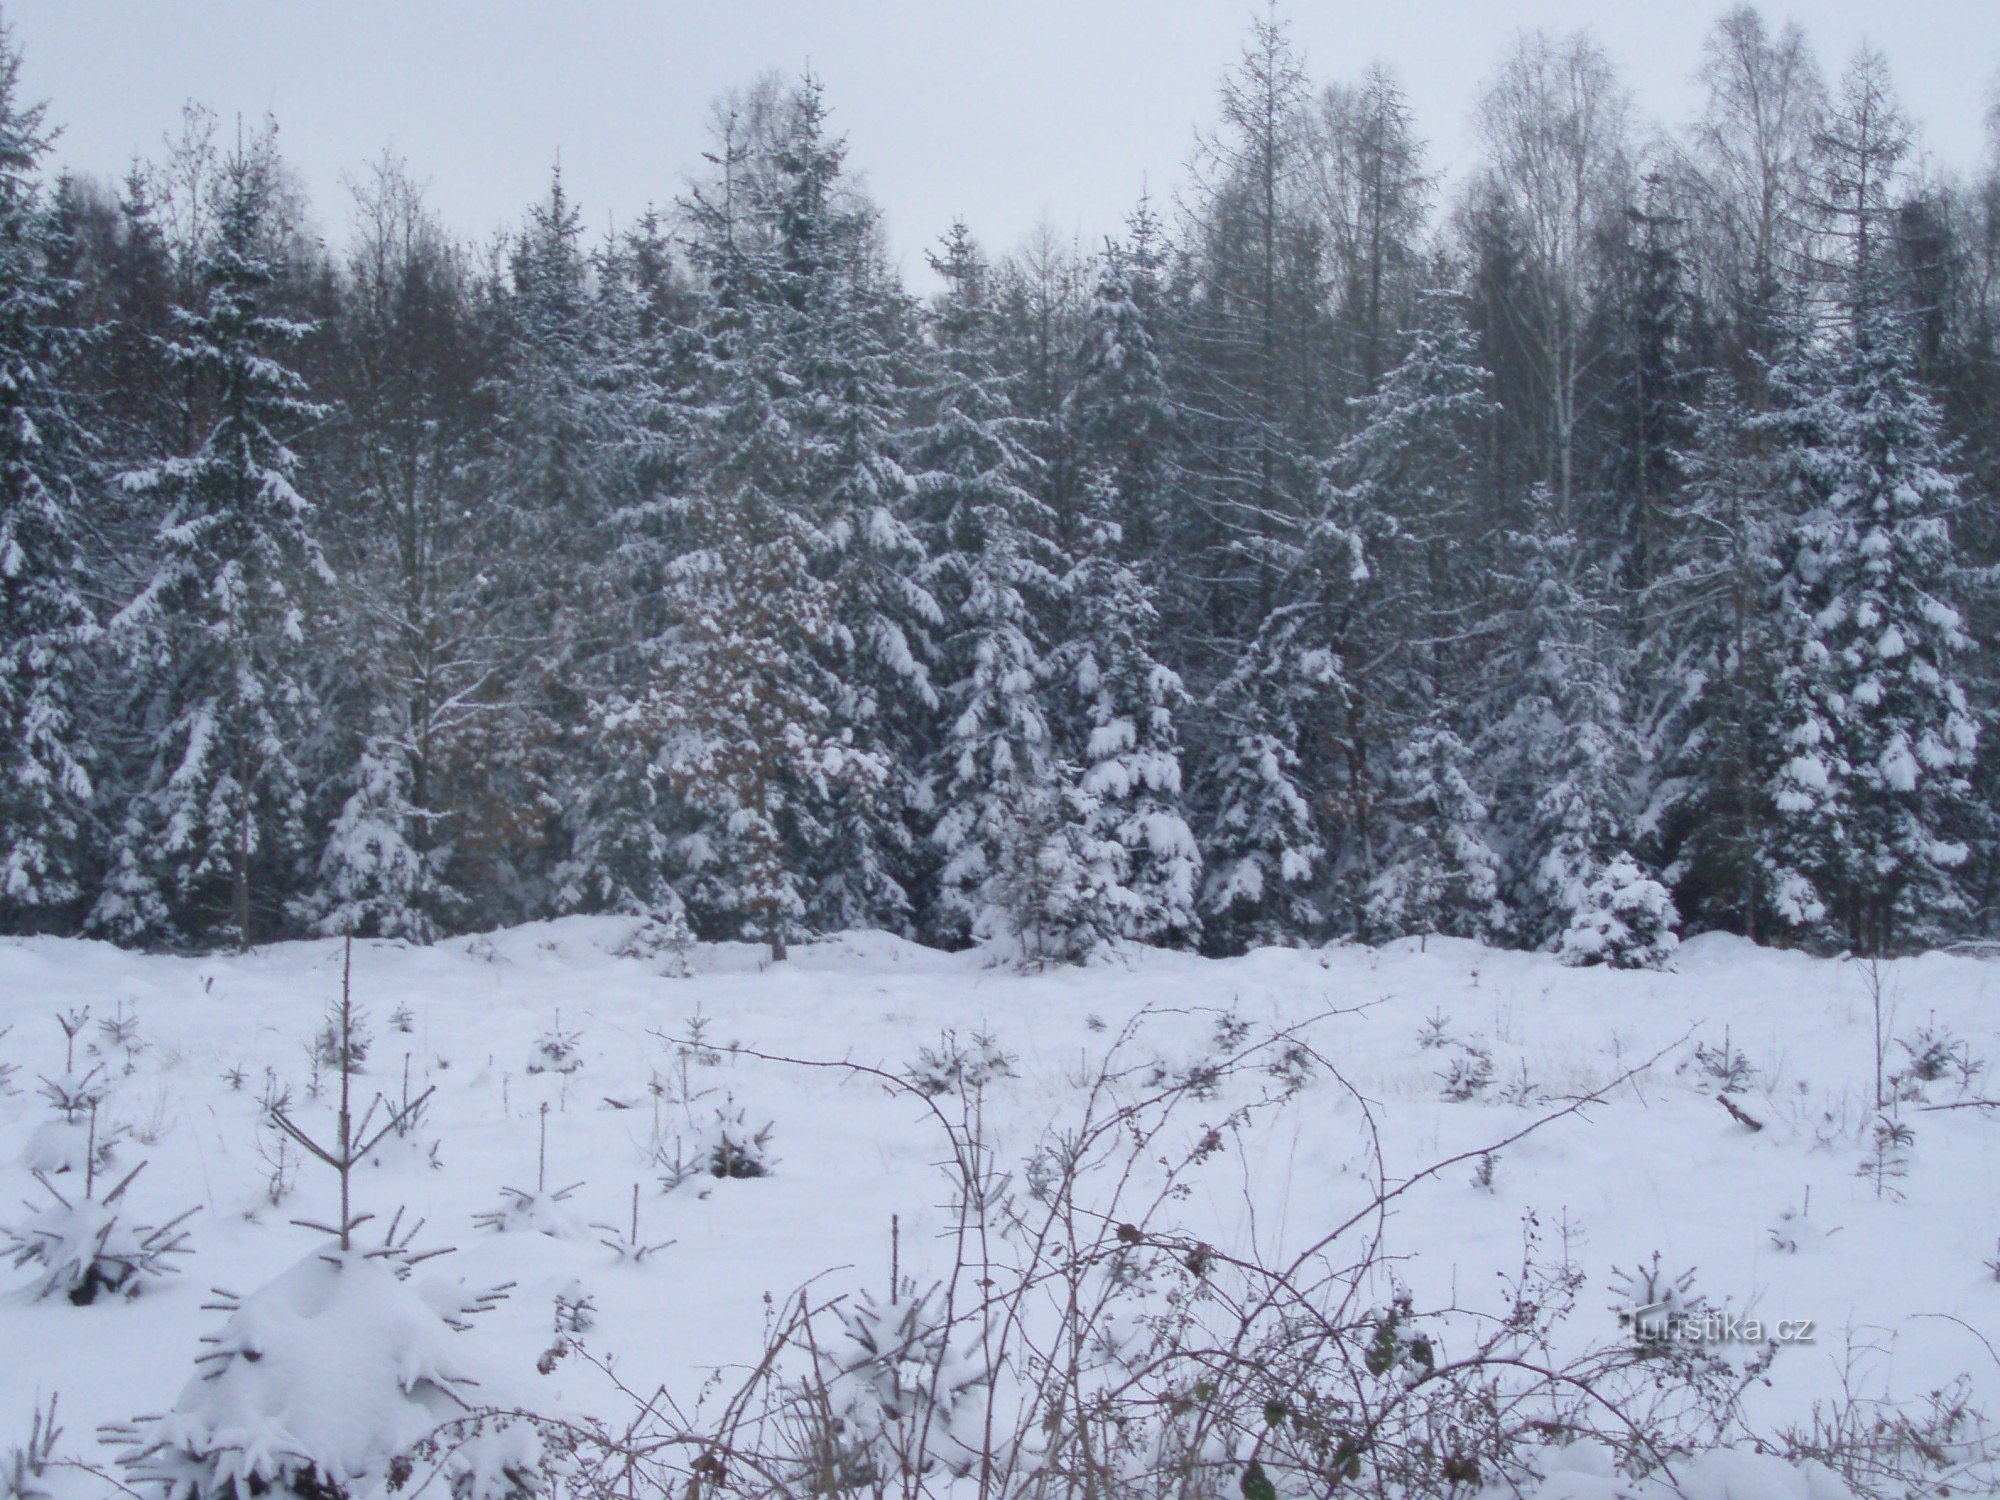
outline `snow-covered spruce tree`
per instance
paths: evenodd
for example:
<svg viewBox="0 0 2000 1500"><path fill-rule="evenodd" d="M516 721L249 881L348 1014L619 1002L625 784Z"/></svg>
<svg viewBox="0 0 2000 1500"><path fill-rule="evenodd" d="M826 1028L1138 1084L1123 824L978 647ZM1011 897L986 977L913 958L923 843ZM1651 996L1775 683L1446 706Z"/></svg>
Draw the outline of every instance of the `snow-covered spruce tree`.
<svg viewBox="0 0 2000 1500"><path fill-rule="evenodd" d="M1557 951L1562 962L1572 966L1605 965L1616 968L1659 969L1669 961L1678 947L1678 916L1671 895L1661 883L1649 876L1629 854L1620 853L1607 862L1586 888Z"/></svg>
<svg viewBox="0 0 2000 1500"><path fill-rule="evenodd" d="M808 653L835 629L830 589L810 572L809 541L799 520L768 492L762 441L769 429L742 434L744 450L698 492L715 529L712 541L676 561L668 583L675 625L655 660L652 681L629 705L612 710L611 729L630 728L655 751L665 780L701 821L683 836L684 892L708 928L767 941L773 958L782 960L807 911L793 832L803 796L827 797L832 782L879 781L885 768L829 731L831 711L820 691L822 680Z"/></svg>
<svg viewBox="0 0 2000 1500"><path fill-rule="evenodd" d="M1774 714L1767 724L1772 819L1762 863L1772 905L1790 927L1873 953L1939 936L1965 906L1953 874L1965 858L1977 726L1954 664L1972 645L1949 593L1956 563L1949 518L1959 501L1938 407L1916 377L1908 327L1883 272L1856 271L1850 316L1828 341L1803 343L1772 378L1783 405L1766 421L1786 439L1782 462L1794 515L1781 541L1774 600L1778 654Z"/></svg>
<svg viewBox="0 0 2000 1500"><path fill-rule="evenodd" d="M1463 625L1468 602L1484 592L1475 548L1467 545L1478 505L1476 493L1482 427L1497 411L1460 296L1440 288L1423 294L1405 355L1382 378L1376 390L1349 403L1357 426L1328 464L1327 508L1344 536L1358 538L1374 592L1366 622L1382 665L1373 668L1385 706L1397 722L1420 722L1433 703L1462 701L1463 681L1453 654L1442 645Z"/></svg>
<svg viewBox="0 0 2000 1500"><path fill-rule="evenodd" d="M1778 662L1768 740L1772 817L1763 864L1772 905L1793 930L1872 954L1937 937L1965 908L1955 872L1966 861L1977 725L1956 666L1971 644L1951 591L1957 563L1950 522L1959 497L1940 410L1919 377L1893 244L1893 187L1910 138L1880 53L1863 47L1846 71L1815 143L1822 187L1814 201L1837 268L1829 333L1798 320L1788 353L1771 377L1777 408L1758 423L1781 443L1778 474L1791 520L1779 544L1773 608Z"/></svg>
<svg viewBox="0 0 2000 1500"><path fill-rule="evenodd" d="M991 1381L974 1339L956 1330L947 1315L948 1298L942 1284L919 1290L915 1282L904 1277L881 1302L865 1291L839 1309L842 1337L815 1347L816 1400L823 1400L830 1420L824 1450L814 1453L813 1489L846 1492L903 1484L941 1468L955 1475L967 1474L980 1454L978 1393Z"/></svg>
<svg viewBox="0 0 2000 1500"><path fill-rule="evenodd" d="M1638 708L1647 746L1646 844L1660 850L1664 877L1690 918L1758 937L1767 911L1759 857L1769 819L1767 735L1774 661L1768 591L1784 514L1771 490L1768 457L1734 383L1711 376L1688 449L1677 457L1682 482L1662 519L1646 615L1658 623L1641 642L1634 675L1650 689Z"/></svg>
<svg viewBox="0 0 2000 1500"><path fill-rule="evenodd" d="M113 848L114 870L91 915L96 929L127 942L167 936L251 943L262 890L302 842L304 801L298 750L312 716L312 692L303 657L309 589L330 577L313 531L314 507L295 485L300 462L287 440L325 413L282 357L313 325L265 310L281 271L270 241L276 162L274 133L267 128L223 160L214 226L198 260L201 303L178 310L177 337L162 351L196 392L203 425L194 451L161 459L120 476L124 491L158 508L158 566L137 597L115 615L110 626L144 685L143 714L152 752Z"/></svg>
<svg viewBox="0 0 2000 1500"><path fill-rule="evenodd" d="M501 373L488 387L496 411L485 469L495 557L483 576L494 630L514 643L500 665L482 769L486 798L468 821L494 820L508 827L517 917L577 909L591 892L575 866L575 846L595 843L600 823L615 814L605 799L593 706L610 690L617 645L630 628L613 554L619 513L637 499L642 474L631 458L648 431L652 394L617 327L620 302L583 246L582 214L557 172L513 244L498 304Z"/></svg>
<svg viewBox="0 0 2000 1500"><path fill-rule="evenodd" d="M357 230L327 334L337 352L323 393L338 400L345 419L332 427L318 471L320 487L342 499L327 510L321 538L337 574L333 635L317 655L333 728L321 814L327 835L297 914L304 925L323 932L371 933L422 941L463 924L472 912L479 866L467 847L505 836L490 807L471 813L480 778L471 774L491 733L503 733L516 644L502 625L509 606L488 581L504 552L504 508L489 504L491 475L478 461L491 424L490 339L466 257L438 222L403 162L385 153L352 189Z"/></svg>
<svg viewBox="0 0 2000 1500"><path fill-rule="evenodd" d="M1120 530L1119 555L1138 564L1144 578L1156 583L1166 544L1176 410L1157 347L1156 324L1161 316L1159 276L1160 231L1149 201L1143 200L1129 222L1126 242L1108 242L1100 260L1074 386L1064 401L1063 424L1079 448L1081 465L1101 484L1109 484L1110 505L1096 504L1098 519L1114 521Z"/></svg>
<svg viewBox="0 0 2000 1500"><path fill-rule="evenodd" d="M348 1500L394 1493L433 1448L451 1494L469 1500L522 1500L538 1491L539 1446L528 1423L479 1414L475 1394L482 1366L462 1336L482 1302L435 1278L412 1278L414 1255L357 1248L317 1250L253 1293L224 1304L228 1315L170 1410L110 1431L130 1479L169 1500L238 1500L247 1495L288 1500Z"/></svg>
<svg viewBox="0 0 2000 1500"><path fill-rule="evenodd" d="M1102 471L1086 483L1084 533L1064 585L1072 635L1054 655L1058 673L1067 685L1083 793L1091 802L1085 835L1097 843L1114 842L1124 849L1119 935L1136 942L1191 948L1200 934L1198 901L1201 855L1185 814L1179 722L1191 703L1179 676L1155 655L1160 622L1152 591L1135 565L1121 558L1122 534L1114 515L1120 493L1111 474Z"/></svg>
<svg viewBox="0 0 2000 1500"><path fill-rule="evenodd" d="M688 297L673 277L657 221L649 217L633 234L594 257L593 336L606 352L593 396L604 409L596 459L609 505L599 601L612 628L589 673L594 706L583 731L572 735L562 787L563 856L551 872L554 910L625 913L643 919L633 949L682 949L691 937L684 901L677 887L676 836L685 822L685 809L655 756L635 752L628 736L606 730L605 719L648 674L652 648L667 627L665 581L676 559L699 541L673 497L684 494L697 438L692 421L698 333L686 325Z"/></svg>
<svg viewBox="0 0 2000 1500"><path fill-rule="evenodd" d="M64 1192L39 1171L34 1174L49 1202L28 1205L28 1216L0 1227L0 1253L11 1256L16 1267L36 1267L35 1297L44 1299L60 1295L76 1306L90 1305L106 1294L131 1298L180 1270L174 1259L188 1253L182 1224L198 1210L192 1208L157 1226L134 1223L128 1206L120 1200L146 1164L140 1162L101 1195L96 1192L98 1167L95 1150L88 1150L80 1184Z"/></svg>
<svg viewBox="0 0 2000 1500"><path fill-rule="evenodd" d="M364 1247L358 1232L371 1217L351 1206L351 1172L396 1126L396 1116L374 1123L382 1101L353 1114L351 944L337 1014L340 1073L334 1141L318 1141L280 1110L274 1122L340 1180L336 1223L303 1226L326 1234L328 1241L247 1297L223 1294L224 1321L170 1410L105 1430L120 1445L120 1462L136 1482L155 1487L164 1500L239 1500L248 1495L295 1500L358 1500L399 1491L421 1464L431 1465L452 1494L470 1500L524 1500L539 1489L540 1444L529 1422L479 1411L471 1398L482 1363L464 1335L472 1318L500 1301L505 1289L478 1290L416 1269L442 1251L413 1252L399 1213L376 1247Z"/></svg>
<svg viewBox="0 0 2000 1500"><path fill-rule="evenodd" d="M441 920L451 915L451 891L443 870L450 847L424 835L432 816L413 793L411 759L400 735L370 735L353 772L354 786L334 820L318 863L318 878L301 908L314 930L326 935L371 934L428 945L446 931Z"/></svg>
<svg viewBox="0 0 2000 1500"><path fill-rule="evenodd" d="M677 832L682 891L705 929L764 940L780 960L808 914L798 826L804 805L824 808L843 786L879 787L888 767L835 727L831 696L839 685L826 668L839 627L836 585L814 565L826 546L805 487L814 473L816 433L792 407L800 399L785 338L793 311L759 295L763 257L720 235L702 248L717 293L706 335L702 436L690 460L689 492L678 504L690 548L666 566L663 582L665 633L649 647L649 679L630 700L606 705L606 729L625 733L695 819Z"/></svg>
<svg viewBox="0 0 2000 1500"><path fill-rule="evenodd" d="M1466 605L1482 588L1470 536L1479 430L1494 410L1459 300L1444 291L1423 296L1417 326L1406 334L1408 350L1371 392L1349 402L1356 426L1324 466L1316 513L1282 557L1287 588L1308 607L1312 630L1338 666L1319 711L1323 764L1305 769L1309 783L1323 789L1336 900L1331 914L1342 931L1369 930L1372 882L1385 870L1391 843L1403 833L1385 813L1401 749L1409 736L1425 737L1436 712L1462 703L1463 676L1442 643L1460 633Z"/></svg>
<svg viewBox="0 0 2000 1500"><path fill-rule="evenodd" d="M1120 930L1120 911L1132 903L1123 888L1125 849L1091 828L1094 799L1082 790L1053 725L1048 630L1062 591L1061 564L1049 539L1053 518L1031 487L1038 470L992 354L985 267L962 224L932 262L948 287L935 314L936 363L924 427L914 440L922 499L938 536L929 578L945 612L946 726L939 749L934 836L942 857L937 927L947 939L987 941L1031 961L1079 960Z"/></svg>
<svg viewBox="0 0 2000 1500"><path fill-rule="evenodd" d="M1602 579L1578 554L1575 536L1557 522L1551 495L1538 491L1532 530L1513 535L1507 587L1513 599L1503 624L1503 647L1492 667L1484 737L1478 748L1496 789L1495 822L1508 873L1503 892L1514 915L1516 937L1539 948L1560 941L1590 886L1613 856L1626 851L1633 836L1632 783L1640 751L1626 717L1623 689L1626 653L1597 596Z"/></svg>
<svg viewBox="0 0 2000 1500"><path fill-rule="evenodd" d="M1500 859L1487 841L1487 809L1470 781L1472 753L1442 714L1433 711L1400 746L1390 772L1382 813L1387 832L1379 870L1368 883L1364 915L1370 937L1436 934L1485 940L1504 932L1505 909L1499 899Z"/></svg>
<svg viewBox="0 0 2000 1500"><path fill-rule="evenodd" d="M810 921L823 931L869 925L911 930L922 796L917 777L922 732L938 706L930 671L940 610L920 578L925 550L911 519L915 488L901 453L904 391L916 383L908 310L881 262L874 211L844 172L845 142L829 134L820 84L808 75L787 99L785 123L766 179L752 178L750 231L764 231L768 243L747 253L742 293L763 319L757 334L779 361L771 393L780 417L799 434L788 498L812 524L811 567L830 587L833 627L815 646L831 733L879 768L879 775L831 778L804 789L795 833Z"/></svg>
<svg viewBox="0 0 2000 1500"><path fill-rule="evenodd" d="M1320 867L1324 855L1311 807L1298 781L1299 709L1315 687L1300 667L1329 669L1323 654L1302 664L1291 651L1271 649L1272 637L1261 636L1207 704L1209 726L1198 797L1206 814L1201 848L1204 870L1200 901L1205 948L1217 954L1239 953L1255 946L1310 942L1321 926Z"/></svg>
<svg viewBox="0 0 2000 1500"><path fill-rule="evenodd" d="M52 137L43 106L21 98L21 56L10 29L0 24L0 931L34 930L77 900L91 787L89 749L77 720L77 693L97 624L83 592L79 485L88 475L91 440L80 422L69 384L79 336L68 327L64 310L76 288L54 272L58 227L36 174Z"/></svg>

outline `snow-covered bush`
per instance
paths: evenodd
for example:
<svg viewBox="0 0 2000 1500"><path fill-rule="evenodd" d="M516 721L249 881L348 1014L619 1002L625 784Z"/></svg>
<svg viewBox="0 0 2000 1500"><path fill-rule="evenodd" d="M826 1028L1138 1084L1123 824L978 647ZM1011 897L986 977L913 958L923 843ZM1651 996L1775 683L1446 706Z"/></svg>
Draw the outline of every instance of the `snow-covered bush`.
<svg viewBox="0 0 2000 1500"><path fill-rule="evenodd" d="M756 1127L748 1126L745 1108L726 1103L715 1110L712 1122L658 1150L658 1160L663 1169L663 1186L669 1191L694 1178L750 1179L770 1176L778 1161L771 1151L772 1122Z"/></svg>
<svg viewBox="0 0 2000 1500"><path fill-rule="evenodd" d="M1690 1061L1682 1065L1683 1071L1691 1067L1699 1074L1702 1086L1726 1094L1743 1093L1756 1078L1756 1070L1745 1054L1731 1042L1729 1033L1727 1029L1719 1047L1696 1041Z"/></svg>
<svg viewBox="0 0 2000 1500"><path fill-rule="evenodd" d="M568 1075L580 1071L584 1060L580 1050L581 1030L563 1028L559 1010L551 1026L533 1044L526 1070L530 1074L551 1073Z"/></svg>
<svg viewBox="0 0 2000 1500"><path fill-rule="evenodd" d="M145 1165L141 1162L100 1198L94 1195L95 1173L86 1169L83 1193L65 1197L41 1172L34 1175L51 1202L27 1206L28 1218L0 1227L1 1253L10 1255L16 1268L38 1267L34 1296L44 1299L61 1295L77 1306L88 1305L105 1293L128 1297L178 1271L173 1258L187 1254L184 1224L196 1211L193 1207L158 1227L127 1222L120 1200Z"/></svg>
<svg viewBox="0 0 2000 1500"><path fill-rule="evenodd" d="M112 1016L99 1019L97 1023L98 1041L90 1046L91 1055L102 1056L118 1055L122 1063L122 1071L128 1075L134 1070L136 1057L146 1047L138 1032L137 1017L121 1003Z"/></svg>
<svg viewBox="0 0 2000 1500"><path fill-rule="evenodd" d="M1616 1299L1612 1306L1621 1326L1628 1328L1635 1340L1647 1345L1661 1345L1680 1338L1689 1319L1698 1319L1707 1309L1706 1299L1694 1291L1694 1269L1676 1273L1665 1268L1659 1251L1654 1253L1649 1263L1641 1263L1629 1272L1613 1267L1610 1284Z"/></svg>
<svg viewBox="0 0 2000 1500"><path fill-rule="evenodd" d="M963 1043L954 1032L946 1031L936 1048L920 1047L917 1060L904 1069L904 1078L919 1092L929 1097L977 1092L996 1078L1015 1076L1015 1057L1001 1049L992 1035L978 1031Z"/></svg>
<svg viewBox="0 0 2000 1500"><path fill-rule="evenodd" d="M1562 963L1574 966L1602 964L1623 969L1657 969L1666 965L1678 947L1678 916L1671 895L1662 884L1648 875L1631 856L1622 853L1611 859L1585 888L1561 942L1559 953Z"/></svg>
<svg viewBox="0 0 2000 1500"><path fill-rule="evenodd" d="M57 1398L51 1397L45 1407L38 1404L33 1412L29 1433L25 1441L0 1451L0 1500L56 1500L65 1492L57 1477L57 1471L71 1466L56 1455L63 1431L57 1424Z"/></svg>
<svg viewBox="0 0 2000 1500"><path fill-rule="evenodd" d="M583 1184L575 1183L552 1190L547 1187L547 1126L549 1107L545 1101L540 1108L536 1187L533 1191L502 1186L502 1207L473 1216L476 1225L499 1232L533 1232L556 1238L571 1238L581 1234L581 1226L563 1205Z"/></svg>
<svg viewBox="0 0 2000 1500"><path fill-rule="evenodd" d="M111 1088L102 1063L78 1070L75 1053L75 1038L90 1017L86 1007L58 1015L57 1021L65 1036L65 1063L61 1074L39 1076L40 1091L58 1118L42 1122L31 1133L20 1164L32 1173L60 1174L101 1169L109 1164L126 1132L123 1127L99 1126L98 1113Z"/></svg>
<svg viewBox="0 0 2000 1500"><path fill-rule="evenodd" d="M1949 1081L1961 1093L1969 1093L1986 1070L1986 1062L1972 1053L1969 1044L1946 1027L1933 1022L1920 1028L1911 1036L1897 1039L1897 1044L1907 1056L1908 1062L1891 1076L1890 1082L1898 1097L1909 1100L1920 1100L1926 1096L1926 1085Z"/></svg>
<svg viewBox="0 0 2000 1500"><path fill-rule="evenodd" d="M1461 1042L1454 1044L1457 1050L1445 1069L1439 1075L1444 1099L1453 1102L1467 1102L1485 1091L1494 1078L1494 1065L1490 1050L1477 1044Z"/></svg>
<svg viewBox="0 0 2000 1500"><path fill-rule="evenodd" d="M52 1108L70 1123L77 1123L101 1104L109 1092L109 1084L100 1063L81 1073L70 1070L58 1075L40 1077L41 1092Z"/></svg>
<svg viewBox="0 0 2000 1500"><path fill-rule="evenodd" d="M56 1175L106 1169L113 1160L127 1132L124 1126L97 1127L93 1117L80 1120L58 1118L44 1121L32 1130L19 1159L21 1167L32 1173Z"/></svg>
<svg viewBox="0 0 2000 1500"><path fill-rule="evenodd" d="M411 1277L416 1258L395 1245L369 1250L331 1245L313 1251L260 1290L227 1305L228 1318L170 1411L112 1430L132 1479L160 1486L166 1500L234 1500L251 1494L339 1500L396 1489L408 1478L413 1451L446 1424L463 1424L433 1454L452 1495L460 1500L506 1500L535 1492L539 1438L527 1422L475 1419L476 1362L463 1334L470 1316L499 1300L496 1291L468 1296L463 1287Z"/></svg>
<svg viewBox="0 0 2000 1500"><path fill-rule="evenodd" d="M362 1012L356 1007L344 1016L337 1006L330 1010L313 1037L310 1048L312 1060L316 1068L334 1072L346 1071L357 1074L365 1071L363 1065L372 1045L372 1036Z"/></svg>
<svg viewBox="0 0 2000 1500"><path fill-rule="evenodd" d="M475 1225L501 1233L530 1232L560 1239L575 1238L581 1234L581 1226L564 1205L582 1183L546 1191L529 1191L508 1187L501 1188L501 1207L474 1216Z"/></svg>
<svg viewBox="0 0 2000 1500"><path fill-rule="evenodd" d="M980 1437L972 1396L986 1383L976 1341L961 1327L956 1338L941 1284L921 1292L905 1278L884 1302L865 1292L839 1309L843 1337L816 1350L816 1371L830 1425L818 1480L843 1492L893 1484L940 1467L963 1474L978 1456Z"/></svg>
<svg viewBox="0 0 2000 1500"><path fill-rule="evenodd" d="M677 903L667 914L644 917L612 951L614 956L639 959L653 963L656 972L665 977L687 977L690 972L688 954L694 940L683 909Z"/></svg>
<svg viewBox="0 0 2000 1500"><path fill-rule="evenodd" d="M714 1123L704 1137L701 1159L709 1176L727 1179L751 1179L770 1175L778 1161L769 1148L774 1125L768 1121L758 1127L749 1127L744 1108L717 1108Z"/></svg>

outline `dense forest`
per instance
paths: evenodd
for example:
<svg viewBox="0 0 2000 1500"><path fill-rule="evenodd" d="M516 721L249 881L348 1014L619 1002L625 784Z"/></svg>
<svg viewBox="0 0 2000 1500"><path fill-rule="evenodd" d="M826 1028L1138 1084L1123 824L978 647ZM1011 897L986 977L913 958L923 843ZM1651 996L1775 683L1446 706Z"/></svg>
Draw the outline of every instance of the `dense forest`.
<svg viewBox="0 0 2000 1500"><path fill-rule="evenodd" d="M117 183L51 171L52 120L11 37L0 67L0 927L183 950L341 932L413 940L579 911L643 914L647 939L792 939L863 926L1060 962L1140 942L1206 950L1436 933L1559 950L1574 962L1658 963L1679 929L1873 953L1990 936L2000 927L2000 629L2000 149L1969 179L1927 170L1878 53L1823 73L1806 35L1740 7L1707 36L1698 116L1670 130L1643 120L1590 36L1525 33L1476 102L1481 163L1447 185L1391 72L1319 82L1276 16L1251 24L1175 193L1134 201L1120 237L989 253L963 224L930 251L934 294L903 286L818 81L766 78L716 103L709 154L625 233L591 237L558 172L511 236L477 245L437 221L411 168L386 154L358 175L347 244L322 241L273 123L228 123L196 104Z"/></svg>

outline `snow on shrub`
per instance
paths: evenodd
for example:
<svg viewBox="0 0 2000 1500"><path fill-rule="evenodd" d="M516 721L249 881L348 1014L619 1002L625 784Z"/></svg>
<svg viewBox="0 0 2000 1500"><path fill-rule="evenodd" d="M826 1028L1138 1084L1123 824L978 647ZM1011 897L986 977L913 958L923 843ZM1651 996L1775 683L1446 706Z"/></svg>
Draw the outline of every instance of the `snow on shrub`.
<svg viewBox="0 0 2000 1500"><path fill-rule="evenodd" d="M1586 887L1561 943L1558 955L1563 963L1573 966L1601 964L1623 969L1657 969L1666 965L1678 947L1678 916L1667 888L1648 875L1631 856L1622 853L1612 858Z"/></svg>
<svg viewBox="0 0 2000 1500"><path fill-rule="evenodd" d="M1003 1050L992 1035L975 1031L968 1042L961 1042L955 1032L946 1030L936 1048L920 1047L917 1060L905 1068L903 1075L914 1089L929 1098L952 1094L967 1095L981 1091L995 1078L1014 1077L1017 1058Z"/></svg>
<svg viewBox="0 0 2000 1500"><path fill-rule="evenodd" d="M477 1384L462 1334L469 1316L499 1300L499 1290L468 1297L463 1287L411 1277L417 1257L394 1245L368 1250L331 1245L313 1251L260 1290L222 1304L229 1316L171 1410L107 1432L122 1447L120 1461L136 1481L158 1485L167 1500L227 1500L263 1494L345 1500L402 1487L420 1447L435 1457L450 1494L460 1500L502 1500L531 1494L542 1452L528 1423L477 1416L469 1394ZM454 1428L448 1442L427 1443L442 1428Z"/></svg>
<svg viewBox="0 0 2000 1500"><path fill-rule="evenodd" d="M716 1109L713 1121L666 1146L655 1147L656 1158L663 1170L662 1183L667 1192L692 1179L704 1177L744 1180L769 1176L779 1162L771 1150L772 1122L751 1128L744 1108L730 1102Z"/></svg>
<svg viewBox="0 0 2000 1500"><path fill-rule="evenodd" d="M894 1487L895 1481L928 1472L941 1464L952 1473L966 1473L979 1455L981 1434L973 1395L986 1383L976 1339L955 1342L943 1285L921 1292L905 1277L884 1303L865 1292L839 1310L844 1338L815 1350L817 1371L831 1423L832 1473L823 1477L842 1490Z"/></svg>
<svg viewBox="0 0 2000 1500"><path fill-rule="evenodd" d="M561 1014L559 1009L550 1028L538 1037L532 1048L526 1070L530 1074L548 1073L567 1075L580 1071L584 1061L580 1046L582 1032L578 1029L565 1029L561 1022Z"/></svg>
<svg viewBox="0 0 2000 1500"><path fill-rule="evenodd" d="M34 1175L51 1202L28 1206L29 1217L0 1229L6 1243L0 1252L10 1255L16 1268L40 1267L33 1295L43 1300L60 1294L77 1306L89 1305L105 1292L128 1297L178 1271L173 1258L186 1254L186 1233L179 1228L197 1210L192 1208L158 1227L127 1223L120 1201L145 1165L141 1162L100 1198L94 1195L95 1172L86 1169L83 1192L66 1197L41 1172Z"/></svg>

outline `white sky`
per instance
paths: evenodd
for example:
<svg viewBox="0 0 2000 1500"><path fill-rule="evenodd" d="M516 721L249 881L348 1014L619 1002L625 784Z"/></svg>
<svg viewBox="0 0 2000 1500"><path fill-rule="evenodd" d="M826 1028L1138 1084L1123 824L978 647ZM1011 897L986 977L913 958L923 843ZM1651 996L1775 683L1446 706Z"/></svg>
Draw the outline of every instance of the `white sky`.
<svg viewBox="0 0 2000 1500"><path fill-rule="evenodd" d="M961 214L993 251L1014 247L1042 220L1089 243L1119 226L1144 181L1160 196L1180 183L1195 129L1212 119L1216 81L1238 52L1253 0L445 0L5 0L5 14L24 50L27 95L51 100L63 164L116 176L137 149L151 155L189 97L247 117L275 112L285 154L306 181L322 223L338 236L346 225L342 180L388 145L406 156L448 225L478 237L517 220L560 152L566 180L593 227L629 223L647 203L670 201L699 157L710 98L768 68L814 68L879 205L906 273L922 268L922 252ZM1353 76L1374 59L1390 63L1409 92L1436 165L1450 169L1470 159L1468 116L1479 87L1519 28L1591 26L1652 120L1680 121L1693 111L1701 40L1723 0L1290 0L1293 32L1315 81ZM1799 19L1831 76L1864 37L1883 49L1932 160L1963 170L1984 158L1986 112L2000 68L2000 0L1775 0L1766 20Z"/></svg>

